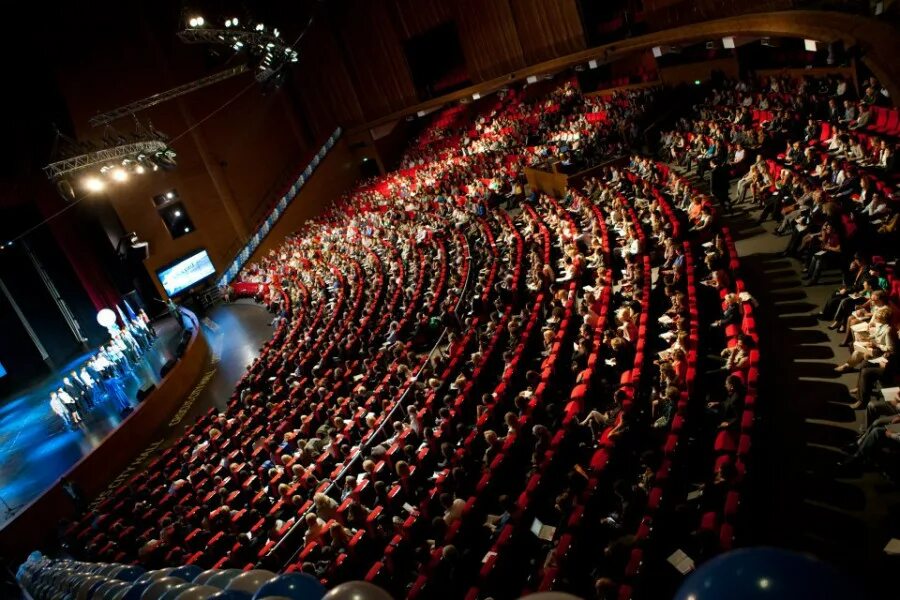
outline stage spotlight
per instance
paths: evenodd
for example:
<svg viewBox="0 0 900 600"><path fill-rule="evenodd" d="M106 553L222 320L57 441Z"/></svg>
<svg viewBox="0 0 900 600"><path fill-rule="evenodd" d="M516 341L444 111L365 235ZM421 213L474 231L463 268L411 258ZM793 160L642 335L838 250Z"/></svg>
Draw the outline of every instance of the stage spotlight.
<svg viewBox="0 0 900 600"><path fill-rule="evenodd" d="M189 25L192 27L197 27L198 25L198 21L196 17L193 17L189 19Z"/></svg>
<svg viewBox="0 0 900 600"><path fill-rule="evenodd" d="M225 26L226 28L230 28L232 25L232 21L231 19L227 19L225 22Z"/></svg>
<svg viewBox="0 0 900 600"><path fill-rule="evenodd" d="M203 26L205 22L204 21L203 17L197 17L197 25L199 26Z"/></svg>
<svg viewBox="0 0 900 600"><path fill-rule="evenodd" d="M185 227L184 230L185 233L189 233L190 232L190 228L189 227Z"/></svg>
<svg viewBox="0 0 900 600"><path fill-rule="evenodd" d="M85 178L82 183L85 189L90 192L101 192L105 188L105 184L99 177L90 176Z"/></svg>
<svg viewBox="0 0 900 600"><path fill-rule="evenodd" d="M145 169L142 165L138 164L135 168L135 172L138 174L144 174L146 170Z"/></svg>
<svg viewBox="0 0 900 600"><path fill-rule="evenodd" d="M171 199L174 197L174 193L170 191L166 193L166 197L167 199Z"/></svg>
<svg viewBox="0 0 900 600"><path fill-rule="evenodd" d="M237 26L239 25L239 21L237 17L235 17L231 19L233 26Z"/></svg>
<svg viewBox="0 0 900 600"><path fill-rule="evenodd" d="M176 153L172 150L167 148L167 149L155 153L152 157L152 159L155 165L165 170L172 170L176 165L175 156L176 158Z"/></svg>
<svg viewBox="0 0 900 600"><path fill-rule="evenodd" d="M128 178L128 173L124 169L120 168L116 168L112 170L111 175L112 179L117 182L125 182Z"/></svg>
<svg viewBox="0 0 900 600"><path fill-rule="evenodd" d="M260 23L256 25L255 30L258 31L263 31L265 28L264 24Z"/></svg>
<svg viewBox="0 0 900 600"><path fill-rule="evenodd" d="M180 210L176 210L175 212L174 210L174 216L176 217L180 217L182 214Z"/></svg>

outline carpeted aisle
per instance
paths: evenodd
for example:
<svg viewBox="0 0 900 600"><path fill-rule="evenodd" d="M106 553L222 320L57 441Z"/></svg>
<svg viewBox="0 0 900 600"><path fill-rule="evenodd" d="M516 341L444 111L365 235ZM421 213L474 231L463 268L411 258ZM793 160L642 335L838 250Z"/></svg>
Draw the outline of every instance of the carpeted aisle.
<svg viewBox="0 0 900 600"><path fill-rule="evenodd" d="M841 284L837 270L827 271L818 285L803 287L801 262L780 256L790 238L774 235L775 222L757 223L758 211L745 204L724 219L732 230L750 291L761 304L756 316L761 333L762 384L760 397L763 416L759 426L763 434L754 451L758 465L752 498L757 521L745 529L756 534L755 543L784 546L812 553L839 566L864 582L871 594L882 588L884 575L900 566L899 558L886 556L882 549L891 537L900 537L900 488L877 471L860 469L841 471L836 464L847 456L840 449L854 440L865 422L865 410L852 410L848 390L856 386L857 373L838 375L833 368L844 361L849 351L839 346L844 335L832 331L816 317L827 297ZM691 179L703 190L709 183Z"/></svg>

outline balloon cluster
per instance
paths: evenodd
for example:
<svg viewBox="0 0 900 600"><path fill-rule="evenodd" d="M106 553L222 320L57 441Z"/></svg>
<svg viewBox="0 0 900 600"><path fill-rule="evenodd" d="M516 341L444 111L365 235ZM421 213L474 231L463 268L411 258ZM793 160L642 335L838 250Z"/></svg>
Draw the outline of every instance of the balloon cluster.
<svg viewBox="0 0 900 600"><path fill-rule="evenodd" d="M52 560L34 552L17 572L17 579L35 600L324 600L390 600L390 596L379 588L365 582L349 582L338 586L327 593L318 580L310 575L298 573L276 574L266 570L212 569L205 571L194 565L148 571L138 566L103 563L88 563L71 560Z"/></svg>
<svg viewBox="0 0 900 600"><path fill-rule="evenodd" d="M17 579L35 600L391 600L391 596L381 588L363 581L345 582L327 592L317 579L307 574L295 573L276 574L266 570L212 569L204 571L193 565L148 571L138 566L48 559L35 551L19 569ZM676 600L711 600L721 598L736 600L792 600L801 596L826 600L856 597L855 589L847 579L829 566L811 557L773 548L748 548L727 553L706 563L686 580L676 596ZM530 595L520 600L579 600L573 595L551 590Z"/></svg>

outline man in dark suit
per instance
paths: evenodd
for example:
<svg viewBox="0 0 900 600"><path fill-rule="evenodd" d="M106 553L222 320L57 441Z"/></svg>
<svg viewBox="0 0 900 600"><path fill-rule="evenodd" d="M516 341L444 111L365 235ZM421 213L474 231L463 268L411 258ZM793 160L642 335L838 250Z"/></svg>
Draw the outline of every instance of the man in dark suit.
<svg viewBox="0 0 900 600"><path fill-rule="evenodd" d="M67 379L71 382L71 385L78 389L80 395L83 399L84 403L90 408L93 408L93 400L91 390L81 379L76 371L72 371Z"/></svg>
<svg viewBox="0 0 900 600"><path fill-rule="evenodd" d="M75 400L75 404L82 412L86 414L90 408L82 389L75 384L71 378L65 377L63 380L63 388L65 392Z"/></svg>

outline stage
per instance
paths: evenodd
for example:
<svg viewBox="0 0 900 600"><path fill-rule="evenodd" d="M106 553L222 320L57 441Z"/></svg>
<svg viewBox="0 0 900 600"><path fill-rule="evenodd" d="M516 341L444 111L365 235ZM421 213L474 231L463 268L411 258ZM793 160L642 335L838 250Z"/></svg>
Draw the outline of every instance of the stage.
<svg viewBox="0 0 900 600"><path fill-rule="evenodd" d="M39 496L76 463L96 448L110 432L117 428L123 419L114 400L99 401L84 417L84 425L70 431L50 407L50 394L60 383L63 377L90 357L89 353L76 358L25 391L9 398L0 399L0 498L10 506L16 509L23 507ZM174 354L182 331L171 318L167 317L154 323L158 336L152 347L143 355L131 374L119 378L126 395L135 406L137 390L160 382L160 369ZM8 519L7 508L0 503L0 528Z"/></svg>

